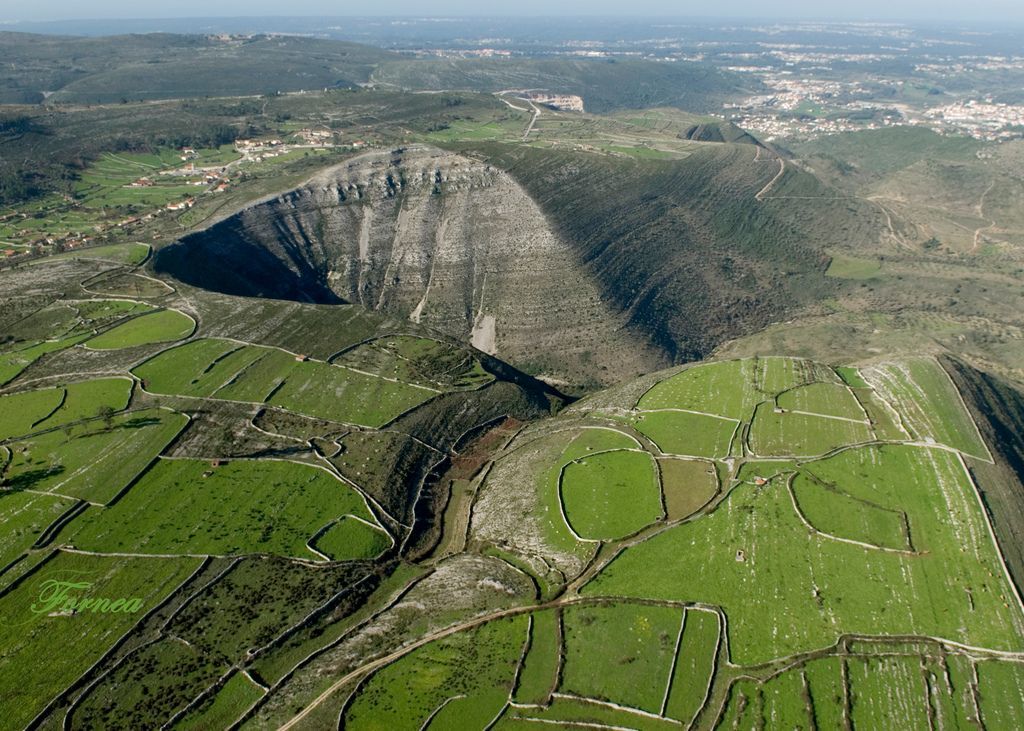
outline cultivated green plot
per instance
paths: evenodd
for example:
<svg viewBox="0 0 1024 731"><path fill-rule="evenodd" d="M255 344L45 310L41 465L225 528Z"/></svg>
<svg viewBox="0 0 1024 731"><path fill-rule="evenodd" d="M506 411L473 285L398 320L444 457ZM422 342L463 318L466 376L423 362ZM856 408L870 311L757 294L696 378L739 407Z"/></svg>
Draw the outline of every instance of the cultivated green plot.
<svg viewBox="0 0 1024 731"><path fill-rule="evenodd" d="M562 500L568 523L581 538L597 540L616 540L635 532L663 517L661 495L653 458L647 453L636 451L611 451L593 455L568 464L563 471L560 487Z"/></svg>
<svg viewBox="0 0 1024 731"><path fill-rule="evenodd" d="M798 387L780 394L777 401L779 407L788 411L795 410L862 421L866 418L856 398L847 386L841 384L820 382Z"/></svg>
<svg viewBox="0 0 1024 731"><path fill-rule="evenodd" d="M184 581L200 565L197 559L115 558L59 553L13 590L0 598L0 646L5 647L0 659L0 684L4 689L4 726L11 728L23 728L61 691L66 688L106 652L143 617ZM125 599L117 611L97 611L91 606L74 613L60 611L64 603L62 597L93 600L108 599L112 604ZM76 586L66 586L56 582L70 582Z"/></svg>
<svg viewBox="0 0 1024 731"><path fill-rule="evenodd" d="M209 396L228 381L236 372L221 368L219 372L214 372L220 362L230 354L244 350L244 346L229 341L210 339L200 339L166 350L135 368L133 372L143 383L144 388L152 393L191 396Z"/></svg>
<svg viewBox="0 0 1024 731"><path fill-rule="evenodd" d="M745 359L705 364L687 369L655 385L640 400L637 406L641 409L661 409L672 408L708 412L738 420L748 417L753 407L766 396L754 390L755 360Z"/></svg>
<svg viewBox="0 0 1024 731"><path fill-rule="evenodd" d="M876 439L881 440L901 441L906 440L911 436L901 427L899 415L890 407L871 389L858 389L854 392L865 411Z"/></svg>
<svg viewBox="0 0 1024 731"><path fill-rule="evenodd" d="M642 412L634 418L633 424L635 428L653 441L663 453L699 457L721 457L728 454L729 446L738 422L718 417L681 411L655 411L653 412Z"/></svg>
<svg viewBox="0 0 1024 731"><path fill-rule="evenodd" d="M848 366L839 366L834 369L837 374L845 384L854 389L865 389L869 388L869 384L864 379L860 372L856 367Z"/></svg>
<svg viewBox="0 0 1024 731"><path fill-rule="evenodd" d="M22 553L33 545L47 527L52 524L76 503L73 499L22 492L1 492L0 500L0 571L6 567Z"/></svg>
<svg viewBox="0 0 1024 731"><path fill-rule="evenodd" d="M191 731L204 731L208 729L227 728L234 722L264 694L263 690L240 672L236 672L217 692L212 699L195 710L185 715L179 723L175 724L176 728Z"/></svg>
<svg viewBox="0 0 1024 731"><path fill-rule="evenodd" d="M975 671L973 660L963 655L949 655L946 659L946 670L951 688L951 694L958 727L962 729L969 729L980 725L978 708L974 686Z"/></svg>
<svg viewBox="0 0 1024 731"><path fill-rule="evenodd" d="M716 729L743 731L755 731L763 726L762 696L758 684L749 680L740 680L731 686L727 704L718 722L715 726Z"/></svg>
<svg viewBox="0 0 1024 731"><path fill-rule="evenodd" d="M769 401L758 406L749 437L750 449L756 454L766 456L809 456L822 455L839 447L871 441L874 437L867 423L792 412L778 412Z"/></svg>
<svg viewBox="0 0 1024 731"><path fill-rule="evenodd" d="M295 368L299 365L294 356L284 351L268 348L258 348L250 346L239 352L237 356L224 359L234 361L219 369L222 374L231 371L235 373L227 383L212 394L217 398L262 403L284 382ZM254 361L252 356L258 356Z"/></svg>
<svg viewBox="0 0 1024 731"><path fill-rule="evenodd" d="M190 336L195 328L195 322L187 316L174 310L161 310L133 318L97 336L86 343L88 347L97 350L112 350L156 343L171 342Z"/></svg>
<svg viewBox="0 0 1024 731"><path fill-rule="evenodd" d="M225 555L263 553L312 559L319 558L306 544L325 522L347 514L373 521L362 496L324 470L294 462L241 460L215 467L206 461L166 459L156 462L122 498L107 508L91 509L61 534L78 547L95 551L157 554L176 553ZM367 558L377 554L376 544L363 533L342 528L328 539L328 547L341 558Z"/></svg>
<svg viewBox="0 0 1024 731"><path fill-rule="evenodd" d="M306 362L296 368L281 387L269 398L269 403L294 411L325 419L373 427L380 427L412 408L434 397L436 392L363 374L352 370L319 362Z"/></svg>
<svg viewBox="0 0 1024 731"><path fill-rule="evenodd" d="M0 396L0 441L34 431L35 425L43 421L59 408L64 396L63 389L54 388L31 391L26 391Z"/></svg>
<svg viewBox="0 0 1024 731"><path fill-rule="evenodd" d="M59 430L55 430L9 445L12 456L5 478L8 489L32 490L79 498L96 503L104 503L111 500L166 448L187 423L187 416L155 409L117 415L108 420L93 421Z"/></svg>
<svg viewBox="0 0 1024 731"><path fill-rule="evenodd" d="M929 704L928 694L918 657L850 658L847 661L851 700L851 715L854 728L880 729L890 727L894 718L898 720L901 729L928 731L931 727L928 714Z"/></svg>
<svg viewBox="0 0 1024 731"><path fill-rule="evenodd" d="M768 395L778 394L805 384L820 382L831 383L839 383L839 379L831 369L821 364L805 359L781 357L763 357L754 359L754 386L758 392Z"/></svg>
<svg viewBox="0 0 1024 731"><path fill-rule="evenodd" d="M835 729L842 728L847 704L847 691L843 678L843 659L836 657L827 657L814 660L807 664L804 670L806 676L815 722L818 729Z"/></svg>
<svg viewBox="0 0 1024 731"><path fill-rule="evenodd" d="M484 727L500 713L510 693L526 637L527 618L522 616L493 621L472 629L451 635L427 644L379 670L359 689L344 715L344 727L361 731L419 731L431 715L460 696L466 697L455 713L458 718L485 719L484 723L473 727Z"/></svg>
<svg viewBox="0 0 1024 731"><path fill-rule="evenodd" d="M21 344L17 349L0 353L0 385L4 385L12 380L34 362L46 354L66 349L87 339L90 335L84 334L50 341L34 342L29 345Z"/></svg>
<svg viewBox="0 0 1024 731"><path fill-rule="evenodd" d="M909 526L906 516L902 510L888 508L868 500L856 498L831 485L817 481L800 472L795 476L791 485L798 507L805 518L815 529L828 534L895 550L912 551L914 546L910 543Z"/></svg>
<svg viewBox="0 0 1024 731"><path fill-rule="evenodd" d="M678 520L689 516L707 503L717 493L719 486L715 468L713 463L703 461L669 458L661 458L658 462L667 516L669 520Z"/></svg>
<svg viewBox="0 0 1024 731"><path fill-rule="evenodd" d="M676 658L676 663L665 708L664 715L687 724L694 719L705 703L716 663L716 657L720 636L719 616L715 613L691 609L686 611L684 629Z"/></svg>
<svg viewBox="0 0 1024 731"><path fill-rule="evenodd" d="M564 609L565 659L560 692L608 701L653 713L660 713L672 669L673 656L682 621L682 610L674 607L641 605L624 602L606 606L572 606Z"/></svg>
<svg viewBox="0 0 1024 731"><path fill-rule="evenodd" d="M334 524L316 539L313 545L319 551L335 561L359 558L375 557L392 545L392 541L382 529L350 516L346 516Z"/></svg>
<svg viewBox="0 0 1024 731"><path fill-rule="evenodd" d="M1024 645L1024 619L1007 582L970 482L955 456L940 450L896 446L855 450L806 466L821 480L832 483L853 496L881 501L888 492L899 495L899 506L907 513L915 547L921 554L912 556L858 546L809 531L796 513L788 491L776 480L761 488L746 484L736 487L714 512L696 521L674 527L624 551L583 590L586 595L642 597L702 601L722 606L729 618L730 649L736 662L747 664L830 645L843 631L876 634L924 634L997 649L1015 650ZM892 592L894 585L914 586L914 592Z"/></svg>
<svg viewBox="0 0 1024 731"><path fill-rule="evenodd" d="M763 712L765 728L809 731L813 728L811 711L805 700L803 671L790 671L776 676L762 685Z"/></svg>
<svg viewBox="0 0 1024 731"><path fill-rule="evenodd" d="M938 442L975 456L988 457L988 451L981 438L955 387L938 362L930 358L917 358L895 363L884 364L865 369L862 372L880 394L896 407L903 417L904 425L911 430L916 438Z"/></svg>
<svg viewBox="0 0 1024 731"><path fill-rule="evenodd" d="M127 407L131 394L133 383L131 379L125 377L92 380L69 384L65 389L66 394L60 407L47 418L36 425L36 429L46 429L71 423L84 419L100 416L108 416L114 412L121 411Z"/></svg>
<svg viewBox="0 0 1024 731"><path fill-rule="evenodd" d="M987 729L1017 729L1024 728L1024 667L1018 663L989 660L977 662L978 686L978 695L982 721Z"/></svg>
<svg viewBox="0 0 1024 731"><path fill-rule="evenodd" d="M513 697L517 703L532 705L542 705L548 702L557 684L562 649L560 619L557 610L550 609L536 612L532 616L529 650L525 656Z"/></svg>

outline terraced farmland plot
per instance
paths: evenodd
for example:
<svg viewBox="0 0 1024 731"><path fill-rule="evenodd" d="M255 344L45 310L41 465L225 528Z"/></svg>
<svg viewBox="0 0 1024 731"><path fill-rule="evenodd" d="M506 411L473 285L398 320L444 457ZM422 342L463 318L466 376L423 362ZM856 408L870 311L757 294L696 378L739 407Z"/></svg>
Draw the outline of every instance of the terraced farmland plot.
<svg viewBox="0 0 1024 731"><path fill-rule="evenodd" d="M715 468L713 463L703 461L669 458L663 458L658 460L666 511L668 520L676 520L688 517L704 505L717 493L719 486Z"/></svg>
<svg viewBox="0 0 1024 731"><path fill-rule="evenodd" d="M249 346L240 351L237 361L225 364L221 372L234 370L237 374L223 386L214 392L213 397L232 400L263 403L288 377L299 364L291 354L277 349ZM251 359L253 355L259 355L255 360Z"/></svg>
<svg viewBox="0 0 1024 731"><path fill-rule="evenodd" d="M738 425L735 421L719 417L683 411L648 411L639 413L631 422L634 427L654 442L662 453L694 457L725 457L728 453L730 444Z"/></svg>
<svg viewBox="0 0 1024 731"><path fill-rule="evenodd" d="M47 527L53 523L76 503L73 499L23 492L9 492L5 491L0 494L0 523L3 527L0 537L0 572L36 541Z"/></svg>
<svg viewBox="0 0 1024 731"><path fill-rule="evenodd" d="M853 658L847 659L851 699L851 717L855 728L885 728L890 726L894 719L899 719L900 728L910 731L929 731L932 727L929 721L929 703L928 694L918 657L883 657L869 659Z"/></svg>
<svg viewBox="0 0 1024 731"><path fill-rule="evenodd" d="M306 544L325 525L346 514L374 522L361 495L322 469L291 462L239 460L216 467L202 460L161 459L119 500L109 507L89 510L62 532L62 539L71 541L80 548L103 552L123 552L153 554L177 553L227 555L264 553L312 559L320 559ZM363 533L342 528L326 542L333 559L370 558L380 551Z"/></svg>
<svg viewBox="0 0 1024 731"><path fill-rule="evenodd" d="M261 357L265 349L252 346L245 346L225 340L200 339L169 349L146 361L134 369L135 375L141 379L146 390L157 394L209 397L234 379L249 365Z"/></svg>
<svg viewBox="0 0 1024 731"><path fill-rule="evenodd" d="M161 310L133 318L87 341L87 347L97 350L109 350L127 348L141 345L176 341L186 338L194 331L196 324L190 317L174 310Z"/></svg>
<svg viewBox="0 0 1024 731"><path fill-rule="evenodd" d="M36 424L44 420L60 407L64 396L63 389L53 388L21 392L0 396L0 441L32 432Z"/></svg>
<svg viewBox="0 0 1024 731"><path fill-rule="evenodd" d="M564 609L565 657L560 692L577 696L597 698L656 714L660 713L670 678L677 639L682 626L683 612L680 608L637 604L623 602L606 606L572 606Z"/></svg>
<svg viewBox="0 0 1024 731"><path fill-rule="evenodd" d="M754 358L754 387L760 394L773 395L807 384L820 382L827 383L840 383L840 379L831 368L813 361L797 358L771 356Z"/></svg>
<svg viewBox="0 0 1024 731"><path fill-rule="evenodd" d="M795 511L787 489L774 481L762 488L741 484L708 517L672 528L626 550L584 589L584 595L640 597L702 601L722 606L729 618L730 645L735 662L753 663L831 644L842 631L881 634L924 634L997 649L1019 649L1024 643L1024 618L1002 569L969 480L957 459L944 451L910 447L855 449L809 466L816 476L857 497L873 497L879 503L887 493L898 494L898 506L908 513L914 544L920 555L910 556L845 543L808 530ZM915 586L914 592L893 594L893 585Z"/></svg>
<svg viewBox="0 0 1024 731"><path fill-rule="evenodd" d="M268 403L320 418L371 427L380 427L412 408L436 396L437 392L368 375L320 362L306 362L294 369L281 388L274 392Z"/></svg>
<svg viewBox="0 0 1024 731"><path fill-rule="evenodd" d="M530 628L530 642L528 651L524 658L513 698L518 703L540 705L546 704L550 699L551 694L556 688L561 661L562 645L560 616L556 610L546 610L533 613Z"/></svg>
<svg viewBox="0 0 1024 731"><path fill-rule="evenodd" d="M0 386L7 384L34 362L46 354L63 350L86 340L90 335L84 334L50 341L35 342L29 345L21 344L15 349L0 353Z"/></svg>
<svg viewBox="0 0 1024 731"><path fill-rule="evenodd" d="M753 731L762 727L763 721L763 701L759 685L756 682L744 679L734 683L731 687L727 703L718 722L715 726L716 729L736 729L744 731Z"/></svg>
<svg viewBox="0 0 1024 731"><path fill-rule="evenodd" d="M790 671L776 676L762 685L761 691L763 703L762 709L765 728L808 731L812 728L813 718L804 695L804 680L802 671Z"/></svg>
<svg viewBox="0 0 1024 731"><path fill-rule="evenodd" d="M841 384L820 382L798 387L782 393L777 398L778 406L788 411L801 411L822 415L839 417L861 421L865 420L865 414L859 403L847 386Z"/></svg>
<svg viewBox="0 0 1024 731"><path fill-rule="evenodd" d="M791 412L778 412L769 401L758 406L750 431L749 440L750 449L756 454L764 456L813 456L822 455L839 447L871 441L874 437L867 422L827 417Z"/></svg>
<svg viewBox="0 0 1024 731"><path fill-rule="evenodd" d="M904 426L912 431L913 435L922 440L931 440L954 448L971 455L988 459L989 454L970 415L964 407L960 395L939 363L931 358L917 358L890 364L883 364L862 369L862 373L875 389L895 407L903 417Z"/></svg>
<svg viewBox="0 0 1024 731"><path fill-rule="evenodd" d="M312 542L313 547L335 561L356 558L371 558L378 555L392 545L392 539L379 527L350 516L345 516L332 525Z"/></svg>
<svg viewBox="0 0 1024 731"><path fill-rule="evenodd" d="M12 489L27 489L84 499L98 504L110 501L171 443L189 421L184 415L162 410L153 409L122 414L112 417L108 425L105 421L92 421L66 429L55 430L8 445L13 456L5 474L6 485Z"/></svg>
<svg viewBox="0 0 1024 731"><path fill-rule="evenodd" d="M439 639L421 647L378 671L360 687L344 714L344 728L372 731L419 731L433 715L436 728L484 728L501 712L510 693L526 637L527 617L522 616L492 621L475 628Z"/></svg>
<svg viewBox="0 0 1024 731"><path fill-rule="evenodd" d="M203 731L207 729L226 728L241 717L243 713L264 695L264 690L258 686L242 672L236 672L217 692L211 700L186 715L176 727L185 731Z"/></svg>
<svg viewBox="0 0 1024 731"><path fill-rule="evenodd" d="M898 508L889 508L868 499L854 497L833 486L813 479L801 472L792 480L791 487L798 507L804 517L816 530L835 536L895 550L911 551L910 531L905 512ZM886 504L892 504L891 500L885 500Z"/></svg>
<svg viewBox="0 0 1024 731"><path fill-rule="evenodd" d="M836 657L827 657L811 661L805 666L804 673L806 677L815 722L818 729L835 729L843 727L843 720L847 703L847 688L844 682L843 669L844 659Z"/></svg>
<svg viewBox="0 0 1024 731"><path fill-rule="evenodd" d="M626 536L663 517L661 492L653 459L649 454L638 451L610 451L593 455L568 464L563 471L560 484L560 493L568 523L582 538L594 540L615 540Z"/></svg>
<svg viewBox="0 0 1024 731"><path fill-rule="evenodd" d="M1018 663L989 660L977 663L978 691L982 721L987 729L1015 729L1024 728L1024 666Z"/></svg>
<svg viewBox="0 0 1024 731"><path fill-rule="evenodd" d="M720 621L716 613L687 608L683 632L677 652L669 693L665 698L664 715L687 724L693 720L701 709L709 692L715 665L720 636Z"/></svg>
<svg viewBox="0 0 1024 731"><path fill-rule="evenodd" d="M689 368L658 383L643 395L636 406L642 410L664 409L685 409L712 413L736 420L748 417L754 406L766 397L754 389L755 360L745 359L705 364Z"/></svg>
<svg viewBox="0 0 1024 731"><path fill-rule="evenodd" d="M5 647L0 659L0 683L5 688L3 724L10 728L24 728L55 695L66 688L139 621L144 614L154 608L199 566L198 559L115 558L59 553L14 589L0 598L0 614L5 620L0 626L0 646ZM73 615L49 606L46 596L54 596L44 583L48 582L73 582L84 586L67 590L67 596L78 598L140 600L139 612L96 612L86 608Z"/></svg>
<svg viewBox="0 0 1024 731"><path fill-rule="evenodd" d="M129 377L101 379L72 383L65 387L65 396L60 407L44 420L38 423L35 428L46 429L102 415L107 408L113 412L122 411L128 406L134 382Z"/></svg>

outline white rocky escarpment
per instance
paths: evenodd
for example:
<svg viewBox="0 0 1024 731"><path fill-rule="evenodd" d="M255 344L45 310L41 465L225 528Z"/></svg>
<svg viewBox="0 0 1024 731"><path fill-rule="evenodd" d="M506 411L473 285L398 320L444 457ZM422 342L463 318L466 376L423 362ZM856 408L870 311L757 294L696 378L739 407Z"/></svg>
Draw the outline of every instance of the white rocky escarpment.
<svg viewBox="0 0 1024 731"><path fill-rule="evenodd" d="M398 151L369 153L319 175L307 185L268 204L274 224L249 227L254 237L277 236L290 257L297 256L296 247L326 270L326 284L342 298L444 330L515 363L531 364L576 376L599 376L603 364L619 373L662 365L659 355L636 344L635 336L620 331L622 317L603 304L597 287L583 269L574 250L553 231L539 207L509 175L482 162L432 148L416 147Z"/></svg>

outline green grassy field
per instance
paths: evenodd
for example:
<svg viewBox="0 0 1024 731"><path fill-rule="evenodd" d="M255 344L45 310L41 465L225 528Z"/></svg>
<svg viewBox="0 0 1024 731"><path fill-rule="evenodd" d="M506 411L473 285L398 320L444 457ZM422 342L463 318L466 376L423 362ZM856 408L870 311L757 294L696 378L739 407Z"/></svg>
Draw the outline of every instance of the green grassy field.
<svg viewBox="0 0 1024 731"><path fill-rule="evenodd" d="M6 649L0 659L0 683L5 689L5 727L22 728L59 692L65 688L100 657L103 653L182 582L199 565L196 559L111 558L61 553L12 591L0 597L0 612L5 618L0 633L0 643ZM66 592L69 597L117 600L139 598L141 607L138 612L97 612L87 609L70 616L49 608L48 596L54 596L55 587L45 585L47 581L76 583L88 585Z"/></svg>
<svg viewBox="0 0 1024 731"><path fill-rule="evenodd" d="M927 552L913 557L860 547L808 532L795 512L787 490L773 481L761 489L741 484L710 516L669 530L621 554L583 590L589 596L623 596L705 601L722 606L729 616L730 645L736 662L753 662L829 645L840 631L935 635L981 645L1005 648L1018 646L1024 634L1024 619L1010 592L966 475L954 457L943 451L906 447L852 450L806 467L821 479L832 482L853 496L861 485L881 494L899 494L899 504L908 514L916 550ZM893 595L888 587L907 580L938 598L925 604L912 595ZM775 576L790 577L777 583Z"/></svg>
<svg viewBox="0 0 1024 731"><path fill-rule="evenodd" d="M564 610L565 642L565 665L562 675L561 692L613 702L652 713L659 714L669 680L676 642L682 623L682 611L677 608L620 603L601 607L571 607ZM615 637L615 642L609 642L608 637Z"/></svg>
<svg viewBox="0 0 1024 731"><path fill-rule="evenodd" d="M210 701L189 713L177 724L178 728L190 731L204 731L208 729L225 728L234 722L265 693L242 673L238 672L231 676Z"/></svg>
<svg viewBox="0 0 1024 731"><path fill-rule="evenodd" d="M62 533L62 540L72 541L76 546L94 551L154 554L175 553L224 555L264 553L313 559L318 557L305 546L320 527L345 514L373 520L361 496L322 469L285 461L232 461L217 467L199 460L159 460L118 502L108 507L90 510ZM329 555L337 559L364 558L379 554L379 542L369 539L362 530L344 527L326 536Z"/></svg>
<svg viewBox="0 0 1024 731"><path fill-rule="evenodd" d="M53 430L29 439L11 443L8 447L13 454L5 475L8 489L28 489L104 503L112 499L138 475L181 431L187 423L187 416L166 411L153 409L119 414L109 420L98 420L60 430Z"/></svg>
<svg viewBox="0 0 1024 731"><path fill-rule="evenodd" d="M352 517L346 516L333 525L313 542L314 547L334 560L346 560L356 558L373 558L393 544L390 538L379 528Z"/></svg>
<svg viewBox="0 0 1024 731"><path fill-rule="evenodd" d="M22 343L15 349L0 353L0 385L7 384L38 359L48 353L56 352L72 346L87 339L90 335L79 335L58 340L37 342L26 345Z"/></svg>
<svg viewBox="0 0 1024 731"><path fill-rule="evenodd" d="M173 310L161 310L134 318L88 341L86 346L98 350L109 350L125 348L154 343L172 342L188 337L194 331L196 324L190 317Z"/></svg>
<svg viewBox="0 0 1024 731"><path fill-rule="evenodd" d="M477 628L445 637L419 648L375 673L358 691L345 714L344 723L346 728L387 731L418 731L434 712L439 714L433 719L438 728L483 728L499 714L512 690L512 684L526 638L527 618L523 616L489 622Z"/></svg>
<svg viewBox="0 0 1024 731"><path fill-rule="evenodd" d="M542 705L548 702L557 684L562 650L560 616L555 609L533 612L530 636L530 644L521 669L513 697L517 703Z"/></svg>
<svg viewBox="0 0 1024 731"><path fill-rule="evenodd" d="M966 453L984 458L988 456L988 452L949 377L935 360L930 358L914 358L895 364L885 364L861 370L875 389L895 407L903 417L903 422L918 439L930 440L953 447Z"/></svg>
<svg viewBox="0 0 1024 731"><path fill-rule="evenodd" d="M730 442L737 426L736 422L728 419L702 414L680 411L650 411L639 413L632 421L633 426L653 441L663 453L699 457L722 457L728 454Z"/></svg>
<svg viewBox="0 0 1024 731"><path fill-rule="evenodd" d="M596 454L569 464L564 469L560 485L561 497L568 522L580 537L595 540L615 540L626 536L663 517L661 496L653 460L649 454L636 451L613 451Z"/></svg>
<svg viewBox="0 0 1024 731"><path fill-rule="evenodd" d="M678 520L693 514L714 496L719 487L713 464L704 461L673 459L662 459L658 461L667 516L668 520Z"/></svg>
<svg viewBox="0 0 1024 731"><path fill-rule="evenodd" d="M406 411L434 397L437 391L371 375L317 361L300 361L286 352L260 346L240 345L229 341L202 339L168 350L138 366L134 372L143 382L146 389L154 393L225 398L270 404L319 418L374 427L381 426Z"/></svg>
<svg viewBox="0 0 1024 731"><path fill-rule="evenodd" d="M142 263L149 256L150 248L149 244L135 243L127 243L92 247L60 253L49 257L46 261L77 258L88 259L94 258L105 259L131 266L136 266Z"/></svg>
<svg viewBox="0 0 1024 731"><path fill-rule="evenodd" d="M676 659L676 664L672 676L670 690L664 710L665 715L686 724L691 723L703 705L710 686L716 663L716 652L720 637L719 616L710 612L686 609L684 628Z"/></svg>
<svg viewBox="0 0 1024 731"><path fill-rule="evenodd" d="M332 363L396 379L407 383L442 389L471 390L494 381L494 376L488 373L477 359L466 352L430 338L397 335L377 339L357 346L332 359Z"/></svg>
<svg viewBox="0 0 1024 731"><path fill-rule="evenodd" d="M749 442L751 450L756 454L766 456L811 456L824 454L838 447L872 441L873 435L869 426L864 420L857 422L788 411L779 414L769 401L758 406L750 432Z"/></svg>
<svg viewBox="0 0 1024 731"><path fill-rule="evenodd" d="M851 719L856 728L882 728L891 723L892 719L899 717L901 728L917 731L927 731L932 728L929 718L929 706L928 691L921 673L920 660L914 656L871 659L851 659L847 661L851 696Z"/></svg>
<svg viewBox="0 0 1024 731"><path fill-rule="evenodd" d="M42 532L75 504L74 500L67 498L23 492L0 492L0 524L4 529L0 537L0 569L4 568L25 551L38 539Z"/></svg>
<svg viewBox="0 0 1024 731"><path fill-rule="evenodd" d="M60 407L64 396L63 389L55 388L21 392L0 396L0 439L6 439L31 432L35 424L44 420Z"/></svg>
<svg viewBox="0 0 1024 731"><path fill-rule="evenodd" d="M778 406L786 410L794 410L861 421L864 420L864 414L856 398L847 386L833 383L814 383L781 393L777 399Z"/></svg>
<svg viewBox="0 0 1024 731"><path fill-rule="evenodd" d="M94 418L110 410L116 412L127 408L133 388L133 381L126 377L93 380L72 383L65 387L65 393L62 404L50 416L34 425L34 430L44 430L86 419Z"/></svg>
<svg viewBox="0 0 1024 731"><path fill-rule="evenodd" d="M882 547L907 551L914 550L909 541L907 518L903 510L886 508L876 502L861 498L856 498L831 485L816 481L801 472L793 481L792 486L794 497L800 510L808 522L821 532Z"/></svg>

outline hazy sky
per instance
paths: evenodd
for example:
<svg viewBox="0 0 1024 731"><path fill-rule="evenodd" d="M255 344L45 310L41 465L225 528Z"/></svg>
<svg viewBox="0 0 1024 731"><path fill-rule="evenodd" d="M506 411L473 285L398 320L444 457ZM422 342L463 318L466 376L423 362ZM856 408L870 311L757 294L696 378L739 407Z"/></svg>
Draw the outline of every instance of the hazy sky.
<svg viewBox="0 0 1024 731"><path fill-rule="evenodd" d="M375 3L349 2L342 0L294 0L282 3L278 0L110 0L35 0L29 2L3 0L0 4L0 20L44 20L94 18L222 17L272 15L430 15L646 15L764 17L780 17L935 20L1024 21L1024 2L1020 0L820 0L734 0L710 3L704 0L520 0L497 2L482 0L387 0Z"/></svg>

